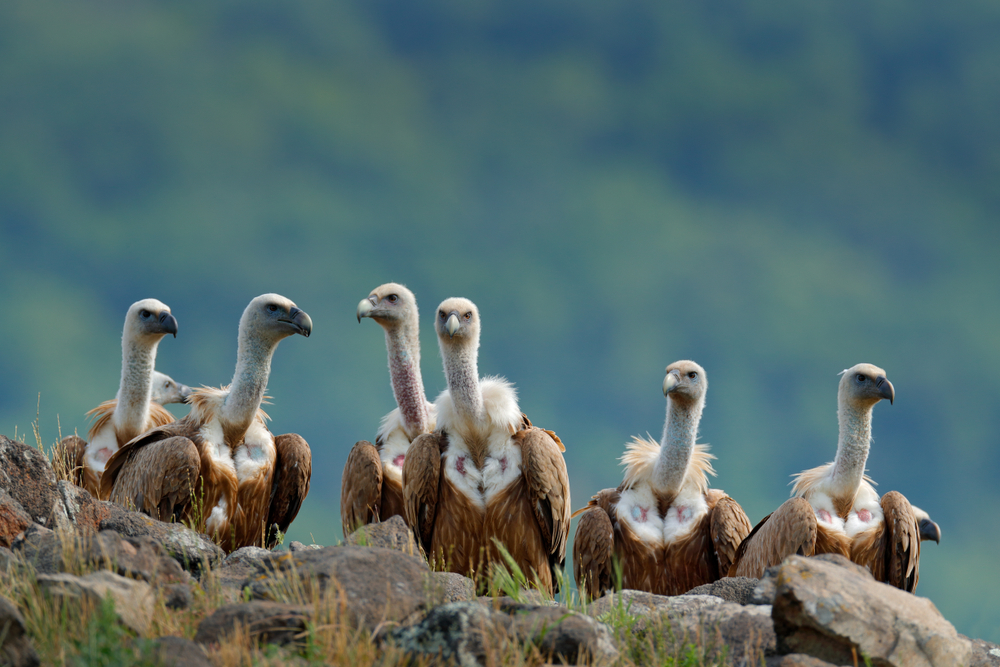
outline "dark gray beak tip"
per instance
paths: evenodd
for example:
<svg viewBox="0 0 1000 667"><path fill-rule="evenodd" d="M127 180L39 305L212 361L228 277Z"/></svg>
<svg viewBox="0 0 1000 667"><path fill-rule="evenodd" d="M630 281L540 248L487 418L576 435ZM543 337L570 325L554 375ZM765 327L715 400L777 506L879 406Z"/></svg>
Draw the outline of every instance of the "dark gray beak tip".
<svg viewBox="0 0 1000 667"><path fill-rule="evenodd" d="M920 539L923 541L933 541L938 544L940 543L941 533L939 526L933 521L929 519L922 519L919 524Z"/></svg>
<svg viewBox="0 0 1000 667"><path fill-rule="evenodd" d="M171 334L176 338L178 331L178 323L172 314L165 312L160 315L159 320L164 332Z"/></svg>

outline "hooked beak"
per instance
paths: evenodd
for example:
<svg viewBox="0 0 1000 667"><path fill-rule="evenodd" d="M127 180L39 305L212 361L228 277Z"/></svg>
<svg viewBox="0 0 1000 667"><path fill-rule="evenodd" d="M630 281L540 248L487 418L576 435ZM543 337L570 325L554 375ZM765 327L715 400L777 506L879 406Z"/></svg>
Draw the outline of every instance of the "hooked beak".
<svg viewBox="0 0 1000 667"><path fill-rule="evenodd" d="M357 310L357 319L360 324L362 318L370 316L371 311L375 308L376 302L374 296L370 296L359 303Z"/></svg>
<svg viewBox="0 0 1000 667"><path fill-rule="evenodd" d="M919 533L921 541L927 541L932 540L940 544L941 532L939 527L935 522L928 518L925 518L919 521Z"/></svg>
<svg viewBox="0 0 1000 667"><path fill-rule="evenodd" d="M171 334L176 338L178 330L178 324L173 315L165 311L159 316L159 321L162 328L163 332Z"/></svg>
<svg viewBox="0 0 1000 667"><path fill-rule="evenodd" d="M181 398L181 402L185 404L189 404L191 395L193 394L193 390L189 386L178 383L178 388Z"/></svg>
<svg viewBox="0 0 1000 667"><path fill-rule="evenodd" d="M665 378L663 384L663 392L665 396L669 395L680 383L680 376L678 371L674 370L668 373Z"/></svg>
<svg viewBox="0 0 1000 667"><path fill-rule="evenodd" d="M892 404L894 400L894 387L885 377L880 375L876 379L875 383L879 390L879 397L890 400L890 404Z"/></svg>
<svg viewBox="0 0 1000 667"><path fill-rule="evenodd" d="M449 335L449 337L453 337L455 333L460 327L460 323L457 311L451 311L445 325L445 328Z"/></svg>
<svg viewBox="0 0 1000 667"><path fill-rule="evenodd" d="M312 330L312 321L308 314L304 311L296 307L292 307L290 311L291 319L287 320L282 320L294 326L298 330L295 332L307 337L310 335Z"/></svg>

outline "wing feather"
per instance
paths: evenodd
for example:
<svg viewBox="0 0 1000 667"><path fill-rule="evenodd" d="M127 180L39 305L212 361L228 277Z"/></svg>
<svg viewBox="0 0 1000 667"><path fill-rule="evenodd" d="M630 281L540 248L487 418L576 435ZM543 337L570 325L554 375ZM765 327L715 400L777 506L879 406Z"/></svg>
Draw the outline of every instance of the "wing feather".
<svg viewBox="0 0 1000 667"><path fill-rule="evenodd" d="M593 600L599 597L613 585L612 558L614 551L614 529L608 512L593 501L583 509L575 534L573 550L574 576L580 591L585 594L587 599Z"/></svg>
<svg viewBox="0 0 1000 667"><path fill-rule="evenodd" d="M369 442L364 440L356 443L349 454L342 476L341 499L341 514L343 533L345 537L360 527L379 520L379 514L383 480L382 466L377 448Z"/></svg>
<svg viewBox="0 0 1000 667"><path fill-rule="evenodd" d="M766 568L780 563L787 556L796 553L807 556L812 556L816 548L817 534L817 523L813 508L805 499L796 497L785 501L776 511L762 519L740 544L729 572L729 576L744 576L760 578Z"/></svg>
<svg viewBox="0 0 1000 667"><path fill-rule="evenodd" d="M311 450L307 442L299 434L281 434L274 438L276 450L276 460L269 505L265 548L272 548L278 543L278 533L285 533L297 514L309 491L312 467Z"/></svg>
<svg viewBox="0 0 1000 667"><path fill-rule="evenodd" d="M738 548L751 531L751 526L748 518L742 508L735 500L719 491L714 490L710 493L722 495L711 510L710 527L711 539L719 562L719 573L724 577L734 562Z"/></svg>
<svg viewBox="0 0 1000 667"><path fill-rule="evenodd" d="M569 532L571 508L570 488L566 466L559 444L545 429L533 428L517 432L514 438L521 448L522 470L536 519L549 553L555 557L555 562L561 567L565 560L565 547Z"/></svg>
<svg viewBox="0 0 1000 667"><path fill-rule="evenodd" d="M412 443L404 461L402 475L403 500L406 521L414 532L426 554L431 554L433 534L441 485L441 454L447 447L447 436L440 431L431 433L421 434Z"/></svg>

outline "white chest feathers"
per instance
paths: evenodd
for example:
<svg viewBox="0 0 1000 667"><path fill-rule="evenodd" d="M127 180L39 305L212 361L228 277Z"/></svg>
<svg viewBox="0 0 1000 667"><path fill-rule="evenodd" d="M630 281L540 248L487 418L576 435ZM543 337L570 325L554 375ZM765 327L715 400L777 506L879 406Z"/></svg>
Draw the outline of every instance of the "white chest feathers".
<svg viewBox="0 0 1000 667"><path fill-rule="evenodd" d="M698 526L709 509L703 493L696 489L688 487L682 490L674 500L663 516L660 515L655 495L648 484L642 483L622 493L616 508L617 520L626 525L643 541L654 547L665 546L687 535Z"/></svg>
<svg viewBox="0 0 1000 667"><path fill-rule="evenodd" d="M384 435L379 453L384 477L392 479L401 484L402 480L402 466L411 443L405 431L400 427Z"/></svg>
<svg viewBox="0 0 1000 667"><path fill-rule="evenodd" d="M443 456L442 461L447 478L458 490L482 510L502 491L521 478L521 455L520 448L511 443L509 436L504 436L505 441L501 446L490 448L481 469L477 468L476 464L460 439L450 435L451 445L455 445L458 439L458 446L450 446Z"/></svg>
<svg viewBox="0 0 1000 667"><path fill-rule="evenodd" d="M103 474L108 459L119 449L117 437L113 423L110 419L101 430L92 436L86 446L85 455L85 464L99 475Z"/></svg>

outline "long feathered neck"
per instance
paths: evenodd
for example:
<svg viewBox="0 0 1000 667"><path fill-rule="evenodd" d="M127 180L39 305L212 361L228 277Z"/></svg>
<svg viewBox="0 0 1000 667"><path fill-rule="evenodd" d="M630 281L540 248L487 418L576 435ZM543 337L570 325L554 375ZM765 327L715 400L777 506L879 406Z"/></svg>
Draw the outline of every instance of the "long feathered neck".
<svg viewBox="0 0 1000 667"><path fill-rule="evenodd" d="M262 401L269 377L271 360L277 344L270 344L259 336L253 336L241 326L238 345L237 364L233 380L222 408L221 420L231 428L233 433L238 433L240 440L253 421Z"/></svg>
<svg viewBox="0 0 1000 667"><path fill-rule="evenodd" d="M430 413L423 386L420 365L420 349L416 318L409 318L398 327L387 327L385 331L390 377L394 395L405 427L411 438L428 430L430 426Z"/></svg>
<svg viewBox="0 0 1000 667"><path fill-rule="evenodd" d="M680 491L684 483L697 435L697 431L704 405L704 400L677 400L672 397L668 399L666 417L659 455L653 469L653 484L656 489L666 494L675 494Z"/></svg>
<svg viewBox="0 0 1000 667"><path fill-rule="evenodd" d="M150 410L149 405L152 390L152 374L155 367L156 353L160 338L152 337L153 343L125 334L122 339L123 357L121 379L113 418L116 429L123 434L129 434L133 437L145 431Z"/></svg>
<svg viewBox="0 0 1000 667"><path fill-rule="evenodd" d="M870 446L871 430L872 406L860 406L841 399L838 408L839 432L838 446L832 476L835 493L855 495L863 477Z"/></svg>
<svg viewBox="0 0 1000 667"><path fill-rule="evenodd" d="M478 374L478 368L477 361L478 353L476 344L450 346L447 350L442 345L442 356L444 360L444 368L450 395L457 412L465 419L476 422L485 422L486 416Z"/></svg>

